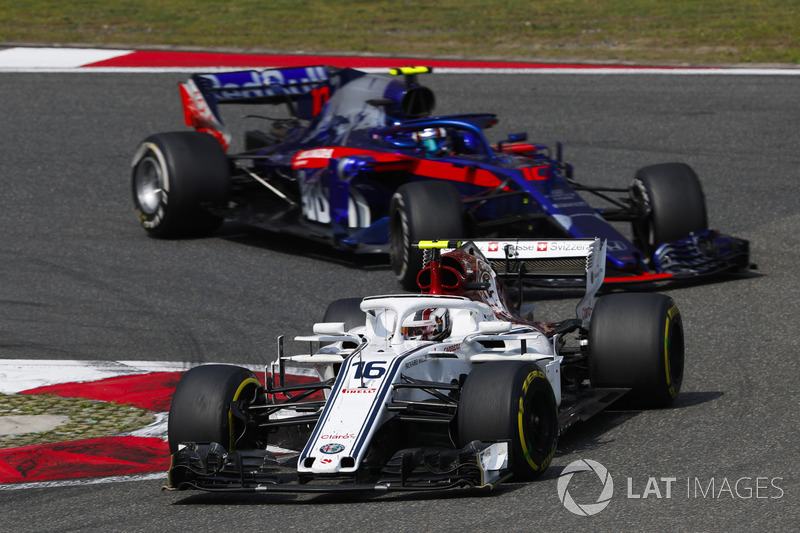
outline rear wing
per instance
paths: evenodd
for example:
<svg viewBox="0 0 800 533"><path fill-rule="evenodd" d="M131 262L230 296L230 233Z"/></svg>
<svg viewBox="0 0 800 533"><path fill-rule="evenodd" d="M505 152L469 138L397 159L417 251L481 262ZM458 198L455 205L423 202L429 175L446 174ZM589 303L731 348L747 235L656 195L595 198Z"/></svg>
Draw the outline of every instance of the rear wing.
<svg viewBox="0 0 800 533"><path fill-rule="evenodd" d="M310 66L306 67L194 74L185 82L179 84L186 125L213 135L227 148L230 144L231 136L220 115L218 105L233 103L260 104L286 104L295 118L310 119L318 114L323 105L329 100L332 91L331 72L327 66Z"/></svg>
<svg viewBox="0 0 800 533"><path fill-rule="evenodd" d="M605 243L600 243L599 239L560 239L556 240L540 239L524 239L490 240L468 240L448 249L442 249L442 254L458 248L475 256L477 251L492 267L496 274L502 277L513 276L521 276L529 278L583 278L589 271L590 265L601 251L598 247L602 246L603 259L601 263L604 275L605 267Z"/></svg>
<svg viewBox="0 0 800 533"><path fill-rule="evenodd" d="M179 84L186 124L216 137L227 150L230 144L231 136L222 119L219 110L219 104L250 104L287 105L291 117L303 121L320 119L337 92L351 86L349 96L339 100L335 112L345 119L344 123L360 123L364 104L382 108L393 120L382 120L380 125L397 120L405 120L429 116L436 101L431 90L416 83L417 75L432 71L429 67L406 67L392 70L392 74L405 76L404 82L354 69L325 66L308 66L275 69L193 74L188 81ZM335 125L337 117L331 117Z"/></svg>
<svg viewBox="0 0 800 533"><path fill-rule="evenodd" d="M207 98L212 98L217 103L256 103L279 104L285 102L287 98L295 98L312 92L314 88L329 85L331 74L326 66L311 66L295 68L271 69L258 71L252 70L214 73L194 74L190 79Z"/></svg>
<svg viewBox="0 0 800 533"><path fill-rule="evenodd" d="M422 241L417 245L422 249L439 249L442 254L457 250L484 259L499 277L514 277L522 281L528 279L553 280L576 280L585 279L586 292L576 308L576 316L587 326L592 314L595 296L602 284L605 276L606 254L606 241L598 239L531 239L481 240L477 239L468 241Z"/></svg>

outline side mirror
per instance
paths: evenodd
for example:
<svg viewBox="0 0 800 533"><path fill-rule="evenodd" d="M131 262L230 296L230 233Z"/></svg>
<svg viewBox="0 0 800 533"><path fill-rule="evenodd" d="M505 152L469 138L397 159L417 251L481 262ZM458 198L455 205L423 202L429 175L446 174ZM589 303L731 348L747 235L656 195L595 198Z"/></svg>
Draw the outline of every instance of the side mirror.
<svg viewBox="0 0 800 533"><path fill-rule="evenodd" d="M505 333L511 330L513 326L513 324L509 322L497 321L481 321L478 326L479 332L481 334L492 335Z"/></svg>
<svg viewBox="0 0 800 533"><path fill-rule="evenodd" d="M507 139L498 142L498 151L503 152L502 146L507 143L512 143L525 141L528 139L527 132L523 132L519 133L510 134Z"/></svg>
<svg viewBox="0 0 800 533"><path fill-rule="evenodd" d="M315 323L313 326L313 330L314 334L319 335L345 335L345 322L331 322L329 323Z"/></svg>

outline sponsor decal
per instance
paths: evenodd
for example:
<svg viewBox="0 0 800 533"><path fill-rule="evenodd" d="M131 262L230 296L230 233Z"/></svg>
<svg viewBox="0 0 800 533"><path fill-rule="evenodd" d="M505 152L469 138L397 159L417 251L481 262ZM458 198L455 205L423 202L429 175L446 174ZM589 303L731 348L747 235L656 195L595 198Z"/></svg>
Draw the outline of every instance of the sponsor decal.
<svg viewBox="0 0 800 533"><path fill-rule="evenodd" d="M591 244L590 242L578 242L558 241L548 243L548 249L551 251L577 251L584 252L590 248ZM519 246L518 249L523 250L528 250L532 247L524 246Z"/></svg>
<svg viewBox="0 0 800 533"><path fill-rule="evenodd" d="M347 394L373 394L378 390L375 388L343 388L340 393Z"/></svg>
<svg viewBox="0 0 800 533"><path fill-rule="evenodd" d="M345 449L344 445L337 443L330 443L320 447L319 451L325 454L336 454L341 453Z"/></svg>
<svg viewBox="0 0 800 533"><path fill-rule="evenodd" d="M418 358L417 358L410 361L405 364L405 369L409 369L421 364L428 362L429 358L427 355L424 355Z"/></svg>
<svg viewBox="0 0 800 533"><path fill-rule="evenodd" d="M489 242L484 253L489 257L497 258L500 254L505 255L507 252L510 257L532 257L531 254L540 254L545 257L557 257L564 253L585 255L590 248L593 241L584 238L584 240L542 241L505 241Z"/></svg>
<svg viewBox="0 0 800 533"><path fill-rule="evenodd" d="M259 98L288 95L298 95L312 92L314 84L324 82L329 79L325 67L308 67L304 68L271 69L260 71L245 71L215 74L204 74L196 76L217 91L217 97L219 101Z"/></svg>
<svg viewBox="0 0 800 533"><path fill-rule="evenodd" d="M297 154L296 158L297 160L317 158L322 159L330 159L334 153L334 149L329 149L322 148L318 149L314 149L301 152Z"/></svg>
<svg viewBox="0 0 800 533"><path fill-rule="evenodd" d="M332 439L341 440L350 440L355 439L356 435L352 433L339 434L337 433L332 433L328 434L322 434L319 439L326 440L334 440Z"/></svg>

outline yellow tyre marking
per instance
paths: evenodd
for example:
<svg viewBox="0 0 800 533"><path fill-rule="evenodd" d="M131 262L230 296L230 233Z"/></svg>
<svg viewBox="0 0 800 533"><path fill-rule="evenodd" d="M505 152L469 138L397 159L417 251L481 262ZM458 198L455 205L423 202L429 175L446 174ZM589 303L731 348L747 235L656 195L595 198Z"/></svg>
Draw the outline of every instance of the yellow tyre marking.
<svg viewBox="0 0 800 533"><path fill-rule="evenodd" d="M243 390L249 385L253 384L259 387L262 385L259 380L255 378L248 378L240 384L231 401L237 401ZM229 440L227 448L229 452L233 452L234 436L234 430L233 426L232 413L229 408L228 412L229 432Z"/></svg>
<svg viewBox="0 0 800 533"><path fill-rule="evenodd" d="M518 418L518 432L522 449L528 464L535 470L537 471L541 468L531 459L530 451L525 440L524 433L524 397L521 397L519 401ZM523 383L523 395L527 394L528 388L530 384L536 377L545 378L545 375L541 371L535 370L528 375Z"/></svg>

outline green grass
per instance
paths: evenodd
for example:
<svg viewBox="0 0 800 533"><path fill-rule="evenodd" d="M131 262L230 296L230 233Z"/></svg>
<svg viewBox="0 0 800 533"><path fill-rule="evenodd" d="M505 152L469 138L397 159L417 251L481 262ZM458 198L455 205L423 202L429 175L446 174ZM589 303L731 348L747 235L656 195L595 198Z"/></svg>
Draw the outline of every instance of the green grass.
<svg viewBox="0 0 800 533"><path fill-rule="evenodd" d="M352 0L227 0L74 0L70 2L50 0L0 1L0 43L61 43L99 46L152 47L170 46L267 52L344 53L427 57L495 58L556 61L573 60L675 64L764 63L800 63L800 0L717 0L711 3L694 0L393 0L356 1Z"/></svg>
<svg viewBox="0 0 800 533"><path fill-rule="evenodd" d="M0 417L16 415L60 415L67 418L65 423L49 431L6 435L0 435L0 449L10 448L108 436L143 427L155 421L155 413L134 406L102 401L63 397L51 395L0 394Z"/></svg>

